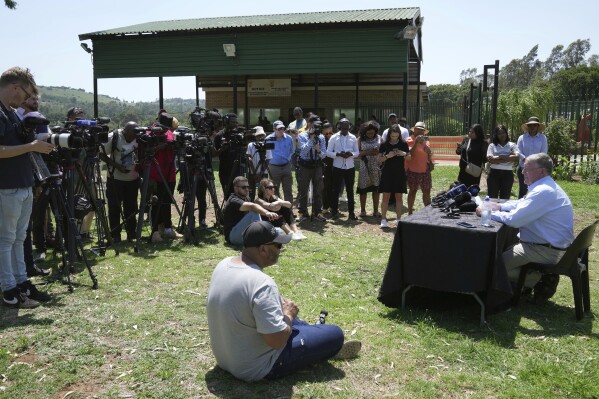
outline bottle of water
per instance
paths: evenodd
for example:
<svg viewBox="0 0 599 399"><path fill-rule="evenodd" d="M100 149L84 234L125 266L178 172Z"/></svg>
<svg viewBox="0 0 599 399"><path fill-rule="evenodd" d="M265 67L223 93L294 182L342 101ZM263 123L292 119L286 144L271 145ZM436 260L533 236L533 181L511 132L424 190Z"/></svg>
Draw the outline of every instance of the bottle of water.
<svg viewBox="0 0 599 399"><path fill-rule="evenodd" d="M481 225L487 227L491 226L490 225L490 219L491 209L490 200L489 196L486 196L482 206L481 219Z"/></svg>

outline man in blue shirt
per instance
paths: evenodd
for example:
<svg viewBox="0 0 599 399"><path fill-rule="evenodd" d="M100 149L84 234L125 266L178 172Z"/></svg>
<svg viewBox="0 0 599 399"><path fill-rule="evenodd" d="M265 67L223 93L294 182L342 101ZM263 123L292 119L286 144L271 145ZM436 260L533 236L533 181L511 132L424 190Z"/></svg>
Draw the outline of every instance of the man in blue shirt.
<svg viewBox="0 0 599 399"><path fill-rule="evenodd" d="M528 156L539 153L548 153L548 146L547 137L541 132L545 130L545 125L541 123L537 117L530 117L526 123L522 125L522 130L525 132L517 139L517 145L520 156L519 166L517 172L519 183L519 193L518 198L522 198L526 193L528 188L524 181L524 177L522 171L525 160Z"/></svg>
<svg viewBox="0 0 599 399"><path fill-rule="evenodd" d="M22 124L14 110L31 97L38 95L38 90L32 75L28 69L13 67L0 75L0 176L0 246L0 288L3 294L3 302L4 306L30 308L39 306L39 301L47 301L51 299L49 295L39 291L27 278L23 247L32 208L33 196L32 188L34 183L33 170L29 156L29 152L48 153L55 147L51 144L26 135Z"/></svg>
<svg viewBox="0 0 599 399"><path fill-rule="evenodd" d="M569 198L563 190L551 177L553 162L547 154L540 153L528 156L525 161L523 169L524 181L529 190L524 198L500 203L491 203L492 208L491 219L519 229L519 235L520 243L513 246L503 253L503 258L510 280L514 282L518 280L521 267L529 263L552 264L557 264L574 239L573 224L573 208ZM534 287L535 293L535 302L540 303L546 302L554 293L560 276L552 275L543 275L543 280L540 273L535 271L530 273L526 278L525 285L529 290ZM476 212L480 216L480 207Z"/></svg>
<svg viewBox="0 0 599 399"><path fill-rule="evenodd" d="M285 201L293 202L292 186L293 180L292 181L291 158L294 153L294 146L292 137L285 132L285 127L282 121L277 120L273 124L273 128L274 132L266 137L266 142L274 142L274 149L270 151L272 157L269 165L270 177L276 187L277 194L280 198L279 187L282 183L282 186Z"/></svg>

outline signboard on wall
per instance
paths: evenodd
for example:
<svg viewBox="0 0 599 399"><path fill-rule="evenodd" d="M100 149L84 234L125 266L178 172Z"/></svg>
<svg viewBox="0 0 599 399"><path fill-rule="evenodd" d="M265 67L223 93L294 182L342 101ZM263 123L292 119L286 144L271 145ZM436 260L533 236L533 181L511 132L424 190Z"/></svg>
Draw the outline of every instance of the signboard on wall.
<svg viewBox="0 0 599 399"><path fill-rule="evenodd" d="M291 96L291 79L248 79L247 85L248 89L248 97L265 97L270 96L283 97L287 97Z"/></svg>

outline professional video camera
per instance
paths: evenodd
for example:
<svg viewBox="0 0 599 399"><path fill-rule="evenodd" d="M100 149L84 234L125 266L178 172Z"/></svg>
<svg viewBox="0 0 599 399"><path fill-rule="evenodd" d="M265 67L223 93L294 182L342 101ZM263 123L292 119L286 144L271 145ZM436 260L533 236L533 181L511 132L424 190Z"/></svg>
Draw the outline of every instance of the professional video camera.
<svg viewBox="0 0 599 399"><path fill-rule="evenodd" d="M258 152L260 152L268 150L273 150L275 147L275 138L269 138L271 139L261 140L255 140L254 143L255 147Z"/></svg>
<svg viewBox="0 0 599 399"><path fill-rule="evenodd" d="M167 136L163 133L167 130L161 126L150 126L148 127L139 127L135 128L136 138L137 142L142 145L151 148L167 142Z"/></svg>
<svg viewBox="0 0 599 399"><path fill-rule="evenodd" d="M256 132L256 128L246 129L243 127L238 127L230 130L225 133L225 137L227 142L232 148L239 149L245 149L250 142L255 142L256 140L254 134Z"/></svg>
<svg viewBox="0 0 599 399"><path fill-rule="evenodd" d="M203 134L207 134L212 132L215 130L218 121L222 120L222 116L220 114L217 109L207 110L200 107L196 107L194 111L189 114L191 124L196 131Z"/></svg>
<svg viewBox="0 0 599 399"><path fill-rule="evenodd" d="M61 148L72 149L79 149L84 148L95 149L101 144L108 143L109 128L107 124L110 122L110 118L98 118L90 120L80 119L72 121L65 121L65 127L58 126L51 129L53 133L48 139L49 142Z"/></svg>
<svg viewBox="0 0 599 399"><path fill-rule="evenodd" d="M175 147L178 153L188 157L192 157L200 153L206 154L212 146L212 142L206 135L193 131L187 127L181 126L174 131L175 141Z"/></svg>

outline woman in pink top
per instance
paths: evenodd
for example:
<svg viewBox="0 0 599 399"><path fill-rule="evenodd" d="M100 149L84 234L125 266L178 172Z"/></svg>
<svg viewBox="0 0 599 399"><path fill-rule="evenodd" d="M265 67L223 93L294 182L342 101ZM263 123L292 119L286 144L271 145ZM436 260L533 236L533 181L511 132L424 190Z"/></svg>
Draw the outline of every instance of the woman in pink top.
<svg viewBox="0 0 599 399"><path fill-rule="evenodd" d="M432 185L431 169L432 155L426 135L428 131L424 122L417 122L411 130L412 134L406 141L410 150L411 159L406 159L405 167L406 165L407 184L409 189L407 198L408 206L408 213L412 215L416 194L419 188L422 190L422 200L425 206L429 205L431 201L430 197L430 193Z"/></svg>

